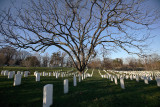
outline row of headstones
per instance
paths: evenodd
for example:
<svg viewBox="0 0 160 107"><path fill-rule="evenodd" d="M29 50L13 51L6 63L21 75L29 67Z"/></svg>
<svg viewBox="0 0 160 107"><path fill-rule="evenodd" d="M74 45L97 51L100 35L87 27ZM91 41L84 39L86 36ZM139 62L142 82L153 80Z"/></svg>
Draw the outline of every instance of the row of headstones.
<svg viewBox="0 0 160 107"><path fill-rule="evenodd" d="M10 79L14 77L13 87L14 86L16 86L21 84L21 80L23 73L24 72L17 71L17 74L15 74L15 71L10 71L10 72L6 70L5 71L1 71L1 75L8 76L8 79ZM28 75L29 71L25 71L24 73L24 77L28 77Z"/></svg>
<svg viewBox="0 0 160 107"><path fill-rule="evenodd" d="M22 74L20 74L19 71L16 75L15 73L13 86L16 86L21 84L21 82ZM36 77L36 81L40 81L40 73L36 73L35 75ZM73 80L75 81L73 82L75 87L76 85L76 76L74 76ZM79 82L81 82L81 77L79 75ZM13 74L13 72L10 72L9 71L8 76L10 76L10 73ZM23 74L28 74L28 71L27 71Z"/></svg>
<svg viewBox="0 0 160 107"><path fill-rule="evenodd" d="M118 71L110 70L106 70L113 73L124 74L122 75L127 74L129 74L130 76L130 74L142 76L150 76L154 77L152 76L159 77L160 76L160 72L158 71Z"/></svg>
<svg viewBox="0 0 160 107"><path fill-rule="evenodd" d="M78 73L79 81L80 82L82 80L87 79L85 78L92 77L93 73L93 70L91 75L90 77L90 73L89 76L87 72L87 74L82 74L82 75L81 77ZM40 73L37 72L33 74L36 76L36 81L40 81ZM58 78L58 74L57 72L56 78ZM74 73L74 77L78 77L75 75ZM66 76L61 76L64 77Z"/></svg>
<svg viewBox="0 0 160 107"><path fill-rule="evenodd" d="M52 103L53 99L53 85L52 84L48 84L44 86L43 93L43 107L50 107L48 106L52 105L53 101ZM19 73L15 75L14 82L13 86L16 86L21 84L21 79L22 75ZM65 79L64 82L64 94L65 94L69 92L69 84L68 79ZM77 80L75 74L73 77L73 86L77 86ZM40 73L35 73L36 79L36 81L40 81ZM81 77L79 74L79 82L81 82Z"/></svg>
<svg viewBox="0 0 160 107"><path fill-rule="evenodd" d="M135 75L129 74L131 75L121 74L117 74L113 72L112 72L114 76L115 74L118 78L119 80L120 76L126 79L129 79L130 77L130 80L136 79L138 83L139 81L139 75ZM144 77L142 76L140 76L143 81L144 79ZM103 71L105 72L109 74L109 73L104 70ZM153 79L151 78L150 78L151 80Z"/></svg>
<svg viewBox="0 0 160 107"><path fill-rule="evenodd" d="M75 75L77 76L77 74L76 73L72 73L64 72L52 71L54 72L42 72L41 71L40 76L55 76L57 78L61 76L62 77L67 77ZM38 71L35 71L34 74L35 76L37 72L38 74Z"/></svg>
<svg viewBox="0 0 160 107"><path fill-rule="evenodd" d="M91 73L92 74L88 73L87 74L88 68L84 73L83 75L82 73L82 80L88 78L88 77L92 77L93 76L94 68Z"/></svg>
<svg viewBox="0 0 160 107"><path fill-rule="evenodd" d="M8 76L8 79L12 79L16 73L15 71L2 70L1 73L1 75L6 76ZM21 74L21 77L24 73L24 77L28 77L29 71L23 71L25 72L19 71L17 71L17 74Z"/></svg>
<svg viewBox="0 0 160 107"><path fill-rule="evenodd" d="M44 86L43 91L43 107L50 107L53 103L53 84L48 84ZM69 83L68 79L65 79L64 82L64 94L67 94L69 91ZM73 77L73 86L77 86L77 82L75 74ZM81 77L79 74L79 82L81 82ZM93 74L94 69L92 72L92 76Z"/></svg>
<svg viewBox="0 0 160 107"><path fill-rule="evenodd" d="M22 75L20 74L16 74L14 78L14 82L13 86L16 86L21 84L21 79ZM40 81L40 73L37 73L35 74L36 78L35 80L38 81L36 82ZM82 79L83 80L87 78L87 77L82 75L82 78L79 74L79 81L80 83ZM77 82L76 84L76 76L74 74L73 79L74 86L76 86Z"/></svg>
<svg viewBox="0 0 160 107"><path fill-rule="evenodd" d="M79 74L78 73L79 81L80 82L85 79L89 77L91 77L93 76L94 69L93 69L91 74L89 75L88 76L89 73L84 74L86 73L82 74L82 76ZM75 74L73 74L73 82L75 87L77 83L76 80L77 75ZM40 81L40 73L36 72L35 74L36 78L36 81ZM58 74L58 73L57 72L57 74ZM91 75L92 76L90 76L90 75ZM58 77L57 76L57 78L58 78Z"/></svg>
<svg viewBox="0 0 160 107"><path fill-rule="evenodd" d="M48 107L52 105L53 103L53 84L48 84L44 86L43 91L43 107ZM65 79L64 82L64 94L68 93L69 91L69 84L68 79ZM73 86L77 86L77 82L76 75L74 75L73 78ZM39 78L38 80L40 80L40 74L38 73L34 74L36 75L36 79ZM81 77L82 79L83 81L83 74L82 77L79 75L79 82L81 82ZM92 74L93 76L93 72L92 70Z"/></svg>
<svg viewBox="0 0 160 107"><path fill-rule="evenodd" d="M72 73L62 72L54 72L53 73L51 72L46 73L46 72L41 73L43 72L39 73L41 77L42 76L52 76L52 75L56 77L57 78L61 76L63 79L63 77L67 77L75 75L77 78L79 75L79 73L77 72ZM82 76L82 80L88 77L92 77L93 75L93 71L94 71L93 69L91 74L85 72L83 75L85 76ZM36 75L38 72L39 71L35 71L34 73L35 77Z"/></svg>
<svg viewBox="0 0 160 107"><path fill-rule="evenodd" d="M146 74L143 70L142 72L140 71L135 71L137 72L132 71L126 72L125 70L125 73L121 72L121 76L122 75L127 79L131 78L129 79L131 80L136 79L137 82L139 82L139 77L142 81L143 79L145 84L149 84L148 81L152 81L154 78L156 80L158 88L160 85L160 74L159 76L160 72L150 71L146 71Z"/></svg>
<svg viewBox="0 0 160 107"><path fill-rule="evenodd" d="M117 84L118 86L117 76L115 76L106 72L106 74L104 75L101 74L100 70L98 70L100 75L102 78L106 78L110 80L115 82L116 86ZM123 77L119 77L118 79L120 79L120 85L122 89L125 89L124 78Z"/></svg>
<svg viewBox="0 0 160 107"><path fill-rule="evenodd" d="M7 76L8 75L9 80L11 77L12 79L15 74L13 86L16 86L21 84L21 80L23 73L23 72L18 71L16 75L15 72L16 71L12 71L8 72L7 70L4 71L3 72L2 70L1 75L3 75ZM40 81L40 73L36 72L34 74L36 77L36 81ZM24 73L24 77L28 77L28 75L29 71L25 71ZM84 74L84 76L82 76L82 80L83 80L88 77ZM75 83L76 75L74 75L74 85ZM79 83L81 81L81 77L79 74ZM58 78L58 77L57 76L57 78Z"/></svg>
<svg viewBox="0 0 160 107"><path fill-rule="evenodd" d="M139 82L139 77L142 81L143 79L145 84L150 84L147 82L153 80L153 77L147 76L145 75L141 76L143 75L139 76L138 74L136 75L137 74L131 75L133 74L128 75L130 74L126 75L127 74L124 75L120 74L122 75L116 74L115 73L115 77L118 77L118 79L121 78L125 79L129 79L130 77L130 80L136 79L137 82ZM160 87L160 77L155 77L156 83L157 81L157 86ZM111 82L112 80L112 74L110 74L104 70L108 75L109 76L111 76ZM113 73L113 72L112 71L112 73ZM113 77L114 77L114 76L113 75Z"/></svg>

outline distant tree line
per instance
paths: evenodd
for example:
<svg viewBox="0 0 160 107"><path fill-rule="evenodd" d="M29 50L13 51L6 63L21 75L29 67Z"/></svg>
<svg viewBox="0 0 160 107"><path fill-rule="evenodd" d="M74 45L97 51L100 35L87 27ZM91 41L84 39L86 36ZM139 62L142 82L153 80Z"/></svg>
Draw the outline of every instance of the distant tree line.
<svg viewBox="0 0 160 107"><path fill-rule="evenodd" d="M40 55L39 53L31 54L30 52L22 50L19 50L19 51L12 47L8 46L6 47L0 48L0 66L13 66L32 67L74 67L74 65L71 58L64 52L59 51L57 52L53 52L51 56L47 53L43 54L45 55ZM143 58L139 58L129 57L125 59L117 58L113 59L104 57L101 59L98 57L97 56L89 61L88 67L91 68L109 69L120 70L160 70L160 55L156 54L150 54L152 55L147 55L147 56Z"/></svg>
<svg viewBox="0 0 160 107"><path fill-rule="evenodd" d="M60 51L52 53L51 57L48 53L47 55L47 53L43 55L41 55L38 53L32 54L29 52L23 50L19 50L19 51L12 47L8 46L6 47L0 48L0 66L14 66L31 67L65 67L63 66L68 67L73 67L73 64L69 57L65 54L67 53L60 52Z"/></svg>
<svg viewBox="0 0 160 107"><path fill-rule="evenodd" d="M104 57L101 61L100 58L98 58L91 60L88 66L90 68L98 68L119 70L160 70L160 55L156 54L150 54L152 55L147 55L147 56L143 58L139 58L129 57L125 59L117 58L115 59L105 58Z"/></svg>

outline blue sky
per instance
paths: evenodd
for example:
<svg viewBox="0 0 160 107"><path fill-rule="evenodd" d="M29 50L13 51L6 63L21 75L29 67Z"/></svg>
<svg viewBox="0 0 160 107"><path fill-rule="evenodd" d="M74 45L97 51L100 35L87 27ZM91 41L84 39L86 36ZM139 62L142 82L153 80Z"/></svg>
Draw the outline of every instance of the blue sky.
<svg viewBox="0 0 160 107"><path fill-rule="evenodd" d="M148 54L156 53L160 55L160 27L151 31L151 36L155 36L155 37L146 42L150 45L146 48L148 49L147 53L148 51L147 55ZM115 58L122 58L124 59L128 57L139 57L135 55L129 55L128 53L121 49L120 49L116 52L112 52L107 56L114 59ZM54 52L56 52L60 49L56 48L58 47L52 46L50 47L43 53L40 54L44 55L42 54L47 53L50 55ZM27 51L31 51L29 52L34 53L33 51L28 49Z"/></svg>
<svg viewBox="0 0 160 107"><path fill-rule="evenodd" d="M153 35L157 35L157 36L149 40L148 43L151 44L147 47L148 51L148 54L156 53L160 55L160 28L156 28L158 29L152 31L151 34L151 35L155 36ZM121 58L134 57L138 57L135 55L128 55L128 53L124 52L126 51L121 50L115 53L113 53L111 54L111 58Z"/></svg>
<svg viewBox="0 0 160 107"><path fill-rule="evenodd" d="M148 41L147 42L147 43L151 43L148 48L150 51L148 51L148 54L156 53L160 55L160 26L159 28L152 30L151 34L152 36L156 35L157 36L153 38ZM134 57L132 56L136 57L138 56L132 55L128 55L128 53L122 50L120 50L116 52L112 52L109 56L109 57L114 59L115 58L121 58ZM44 52L47 53L50 55L54 52L57 52L59 49L53 46L50 47ZM4 4L6 5L2 5L5 3L2 2L6 0L0 0L0 7L6 6L7 3ZM31 51L33 50L28 49L26 50L34 54L36 52ZM154 2L157 3L157 4L156 5L160 6L160 2L159 3L159 5L158 2ZM155 1L159 1L159 0L153 0ZM158 21L159 25L160 25L160 24ZM145 33L144 31L143 34ZM42 55L44 54L43 52Z"/></svg>

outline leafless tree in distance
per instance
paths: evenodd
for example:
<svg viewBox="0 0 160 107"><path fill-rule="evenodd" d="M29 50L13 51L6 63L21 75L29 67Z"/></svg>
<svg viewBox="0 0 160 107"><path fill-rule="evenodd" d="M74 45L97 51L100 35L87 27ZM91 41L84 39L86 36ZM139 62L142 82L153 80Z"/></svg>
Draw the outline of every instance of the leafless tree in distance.
<svg viewBox="0 0 160 107"><path fill-rule="evenodd" d="M44 67L48 67L50 58L48 53L44 53L46 54L42 57L42 66Z"/></svg>
<svg viewBox="0 0 160 107"><path fill-rule="evenodd" d="M155 9L146 8L145 4L148 0L27 0L20 6L13 5L11 8L1 11L0 22L0 36L1 44L7 43L15 46L21 48L30 48L35 51L45 50L51 46L55 46L59 48L68 54L72 60L76 68L82 73L87 65L89 60L96 54L95 49L101 46L105 49L121 48L122 49L129 53L141 54L145 45L144 42L151 36L148 32L149 28L155 22L157 18ZM146 31L145 35L140 34L138 33Z"/></svg>
<svg viewBox="0 0 160 107"><path fill-rule="evenodd" d="M3 65L5 64L6 60L5 55L2 53L0 53L0 68L1 66L3 70Z"/></svg>
<svg viewBox="0 0 160 107"><path fill-rule="evenodd" d="M16 50L15 48L8 46L6 47L4 47L0 49L0 53L2 53L4 55L5 59L5 65L8 65L13 64L14 61L13 60L15 56L17 51ZM11 64L11 62L12 62L12 63Z"/></svg>

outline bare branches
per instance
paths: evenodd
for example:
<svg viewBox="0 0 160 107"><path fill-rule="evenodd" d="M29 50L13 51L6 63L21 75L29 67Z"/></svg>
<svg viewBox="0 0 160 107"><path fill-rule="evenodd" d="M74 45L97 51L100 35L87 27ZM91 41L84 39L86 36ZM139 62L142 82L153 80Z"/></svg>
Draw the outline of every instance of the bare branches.
<svg viewBox="0 0 160 107"><path fill-rule="evenodd" d="M154 13L157 10L148 10L145 8L145 1L141 0L133 0L129 1L125 0L31 0L23 4L19 7L14 6L8 9L1 12L0 25L0 33L2 44L7 43L11 44L17 47L25 48L30 48L35 51L45 50L51 46L55 46L61 49L67 53L71 58L75 65L79 71L83 71L92 55L95 53L95 48L100 45L106 49L110 49L112 47L117 47L122 49L129 53L133 53L138 54L142 52L145 45L142 43L150 37L147 35L143 36L135 33L140 31L149 30L149 26L156 21L157 17ZM130 47L139 50L139 53L130 51Z"/></svg>

